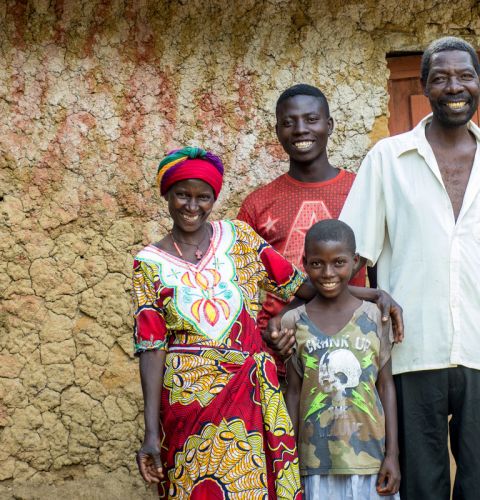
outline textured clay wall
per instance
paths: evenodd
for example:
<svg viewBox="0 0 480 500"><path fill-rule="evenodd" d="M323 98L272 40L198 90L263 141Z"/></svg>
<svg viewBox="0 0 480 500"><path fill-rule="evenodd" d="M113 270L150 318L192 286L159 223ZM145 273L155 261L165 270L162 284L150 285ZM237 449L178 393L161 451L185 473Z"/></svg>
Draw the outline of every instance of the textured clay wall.
<svg viewBox="0 0 480 500"><path fill-rule="evenodd" d="M62 479L76 479L76 494L59 493L66 498L94 498L93 490L103 488L102 498L130 498L137 481L133 456L142 435L142 404L136 362L131 356L130 271L134 252L168 228L165 209L152 184L157 161L166 150L182 144L202 144L222 156L226 164L226 184L215 216L234 216L244 194L286 170L286 161L273 135L273 107L279 92L293 83L310 82L325 89L337 127L331 141L331 156L335 164L354 169L373 141L387 134L387 72L385 56L389 51L419 50L436 37L449 33L465 36L474 43L480 42L480 11L474 0L444 1L433 0L207 1L7 0L0 1L0 67L1 257L0 287L2 295L0 350L0 498L16 492L16 498L49 498L48 483L62 487ZM139 488L138 495L152 495ZM31 486L41 480L42 488Z"/></svg>

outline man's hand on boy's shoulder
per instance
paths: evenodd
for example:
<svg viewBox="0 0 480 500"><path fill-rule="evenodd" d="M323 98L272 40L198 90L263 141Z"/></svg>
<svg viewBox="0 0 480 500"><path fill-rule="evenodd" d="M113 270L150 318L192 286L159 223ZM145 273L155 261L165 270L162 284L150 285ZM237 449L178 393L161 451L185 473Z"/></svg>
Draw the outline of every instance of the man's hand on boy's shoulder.
<svg viewBox="0 0 480 500"><path fill-rule="evenodd" d="M292 349L295 343L294 329L282 328L281 323L281 316L277 316L270 319L266 328L262 333L262 337L269 347L270 347L281 357L285 359L291 355L293 351Z"/></svg>
<svg viewBox="0 0 480 500"><path fill-rule="evenodd" d="M390 318L392 322L393 338L395 343L402 343L404 336L403 309L388 293L380 289L376 289L378 293L378 297L375 302L382 314L382 322L387 322Z"/></svg>
<svg viewBox="0 0 480 500"><path fill-rule="evenodd" d="M356 297L360 299L375 303L381 312L382 322L387 322L391 317L393 331L394 341L396 343L402 342L404 338L404 333L403 312L402 308L388 293L381 289L363 288L361 287L349 286L350 292Z"/></svg>

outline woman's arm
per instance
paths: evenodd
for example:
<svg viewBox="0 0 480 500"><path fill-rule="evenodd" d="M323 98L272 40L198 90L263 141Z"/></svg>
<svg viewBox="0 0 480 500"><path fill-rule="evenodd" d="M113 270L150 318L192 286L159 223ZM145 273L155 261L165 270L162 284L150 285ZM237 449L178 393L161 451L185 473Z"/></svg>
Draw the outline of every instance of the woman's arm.
<svg viewBox="0 0 480 500"><path fill-rule="evenodd" d="M166 351L162 350L149 350L140 354L140 373L144 404L145 437L142 445L137 454L137 463L141 474L144 480L149 483L158 483L164 477L160 454L160 434L159 430L161 391L163 383L163 374L165 362Z"/></svg>
<svg viewBox="0 0 480 500"><path fill-rule="evenodd" d="M286 403L288 412L292 421L295 436L298 445L299 414L300 391L301 393L302 380L295 369L292 360L287 361L287 382Z"/></svg>
<svg viewBox="0 0 480 500"><path fill-rule="evenodd" d="M398 458L399 451L398 444L397 409L395 386L392 375L391 364L391 358L379 372L376 385L384 411L385 417L385 435L386 447L384 459L378 475L377 486L377 492L383 496L392 495L398 492L400 484L400 470Z"/></svg>
<svg viewBox="0 0 480 500"><path fill-rule="evenodd" d="M293 353L292 349L295 342L295 333L293 329L285 328L281 329L281 320L284 314L289 311L298 307L313 298L314 294L310 297L310 287L314 290L309 281L307 280L299 289L293 300L286 304L277 316L272 317L268 322L266 329L262 331L262 338L281 358L286 359ZM302 288L304 293L298 293Z"/></svg>

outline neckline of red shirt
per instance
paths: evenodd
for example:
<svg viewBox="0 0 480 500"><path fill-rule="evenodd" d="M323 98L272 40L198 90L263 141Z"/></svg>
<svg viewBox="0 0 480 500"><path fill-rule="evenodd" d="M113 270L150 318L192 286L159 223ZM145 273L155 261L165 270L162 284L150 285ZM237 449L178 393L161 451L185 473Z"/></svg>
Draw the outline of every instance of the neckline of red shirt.
<svg viewBox="0 0 480 500"><path fill-rule="evenodd" d="M346 170L339 168L339 171L337 175L329 180L317 182L305 182L297 180L292 177L287 173L283 174L283 176L287 182L296 186L306 189L311 188L322 187L337 181L344 177L346 173Z"/></svg>

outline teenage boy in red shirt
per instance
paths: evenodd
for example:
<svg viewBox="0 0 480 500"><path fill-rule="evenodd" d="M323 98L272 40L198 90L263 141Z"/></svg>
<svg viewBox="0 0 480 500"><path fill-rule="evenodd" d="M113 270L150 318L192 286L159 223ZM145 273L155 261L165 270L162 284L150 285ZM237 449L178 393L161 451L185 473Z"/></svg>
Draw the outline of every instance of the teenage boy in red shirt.
<svg viewBox="0 0 480 500"><path fill-rule="evenodd" d="M318 88L303 83L289 88L280 95L276 105L276 132L278 139L290 160L289 171L247 196L241 207L237 218L246 222L262 237L296 266L302 268L302 262L305 234L315 222L325 219L338 218L355 177L353 173L330 165L327 153L328 138L333 131L334 124L326 97ZM257 323L261 330L265 329L270 318L278 314L286 304L272 295L268 295L257 318ZM363 267L349 283L358 286L365 286L365 270Z"/></svg>

